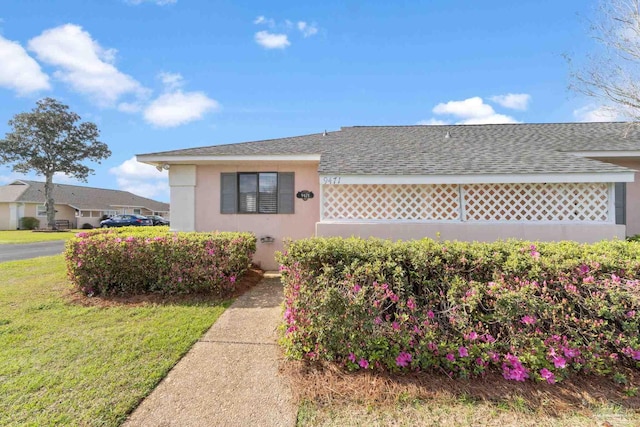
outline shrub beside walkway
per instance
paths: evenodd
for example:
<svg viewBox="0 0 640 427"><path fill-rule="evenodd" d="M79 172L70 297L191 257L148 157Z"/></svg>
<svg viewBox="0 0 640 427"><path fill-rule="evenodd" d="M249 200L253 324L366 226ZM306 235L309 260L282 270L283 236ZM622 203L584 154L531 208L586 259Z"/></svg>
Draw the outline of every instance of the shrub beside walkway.
<svg viewBox="0 0 640 427"><path fill-rule="evenodd" d="M236 300L149 396L140 405L127 420L124 426L236 426L295 426L297 409L286 380L278 371L278 362L280 351L276 343L276 329L281 318L282 288L279 278L266 278L254 288Z"/></svg>

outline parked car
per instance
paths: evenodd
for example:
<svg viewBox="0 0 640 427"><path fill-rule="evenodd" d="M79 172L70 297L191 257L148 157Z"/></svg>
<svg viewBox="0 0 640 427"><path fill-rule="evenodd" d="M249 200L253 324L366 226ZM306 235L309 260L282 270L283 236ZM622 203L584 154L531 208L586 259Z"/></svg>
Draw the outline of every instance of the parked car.
<svg viewBox="0 0 640 427"><path fill-rule="evenodd" d="M152 220L154 226L159 225L170 225L170 221L160 216L156 215L146 215L146 217Z"/></svg>
<svg viewBox="0 0 640 427"><path fill-rule="evenodd" d="M111 227L134 226L149 226L153 225L153 221L145 216L134 214L124 214L122 215L116 215L108 219L101 221L100 224L101 227Z"/></svg>

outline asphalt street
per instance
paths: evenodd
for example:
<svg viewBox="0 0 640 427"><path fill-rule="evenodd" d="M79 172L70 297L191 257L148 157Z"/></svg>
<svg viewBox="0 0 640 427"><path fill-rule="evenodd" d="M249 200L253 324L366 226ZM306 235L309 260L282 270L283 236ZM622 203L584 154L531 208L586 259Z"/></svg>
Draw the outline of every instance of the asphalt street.
<svg viewBox="0 0 640 427"><path fill-rule="evenodd" d="M59 240L61 241L54 241L23 244L0 244L0 262L33 258L37 257L54 255L62 253L64 249L65 241Z"/></svg>

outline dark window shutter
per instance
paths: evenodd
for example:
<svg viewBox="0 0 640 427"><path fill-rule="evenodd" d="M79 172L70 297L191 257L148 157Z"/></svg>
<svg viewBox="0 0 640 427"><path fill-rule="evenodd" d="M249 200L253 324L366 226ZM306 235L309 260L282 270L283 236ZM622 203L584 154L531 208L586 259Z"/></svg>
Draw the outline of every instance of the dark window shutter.
<svg viewBox="0 0 640 427"><path fill-rule="evenodd" d="M615 223L621 225L626 224L626 182L620 183L615 183Z"/></svg>
<svg viewBox="0 0 640 427"><path fill-rule="evenodd" d="M221 173L221 214L232 214L237 213L237 173Z"/></svg>
<svg viewBox="0 0 640 427"><path fill-rule="evenodd" d="M287 172L285 173L278 173L278 213L283 214L294 214L294 209L295 194L294 185L294 172Z"/></svg>

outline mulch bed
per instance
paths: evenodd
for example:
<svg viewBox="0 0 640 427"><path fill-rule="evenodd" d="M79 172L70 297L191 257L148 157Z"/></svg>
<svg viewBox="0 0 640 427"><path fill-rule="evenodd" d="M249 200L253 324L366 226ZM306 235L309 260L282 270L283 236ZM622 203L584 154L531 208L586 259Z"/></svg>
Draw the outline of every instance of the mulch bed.
<svg viewBox="0 0 640 427"><path fill-rule="evenodd" d="M217 304L225 300L238 297L247 291L252 288L262 280L264 272L256 267L252 267L242 276L236 281L235 288L231 293L222 295L215 293L202 293L170 295L162 294L147 294L128 296L99 296L89 297L76 288L72 289L63 296L69 303L89 307L139 306L150 305L178 305Z"/></svg>
<svg viewBox="0 0 640 427"><path fill-rule="evenodd" d="M567 412L576 412L589 415L593 407L605 404L619 406L629 410L640 411L640 396L628 396L623 385L617 384L611 379L602 377L579 375L572 379L553 385L529 381L522 382L506 381L497 371L472 380L452 379L443 374L426 372L402 374L362 372L347 372L332 364L312 364L288 361L281 364L281 370L291 381L296 398L323 403L331 402L394 405L408 398L424 400L465 397L463 399L497 404L512 401L516 398L523 399L532 411L541 412L550 416L557 416ZM629 369L626 373L630 385L640 383L640 372Z"/></svg>

